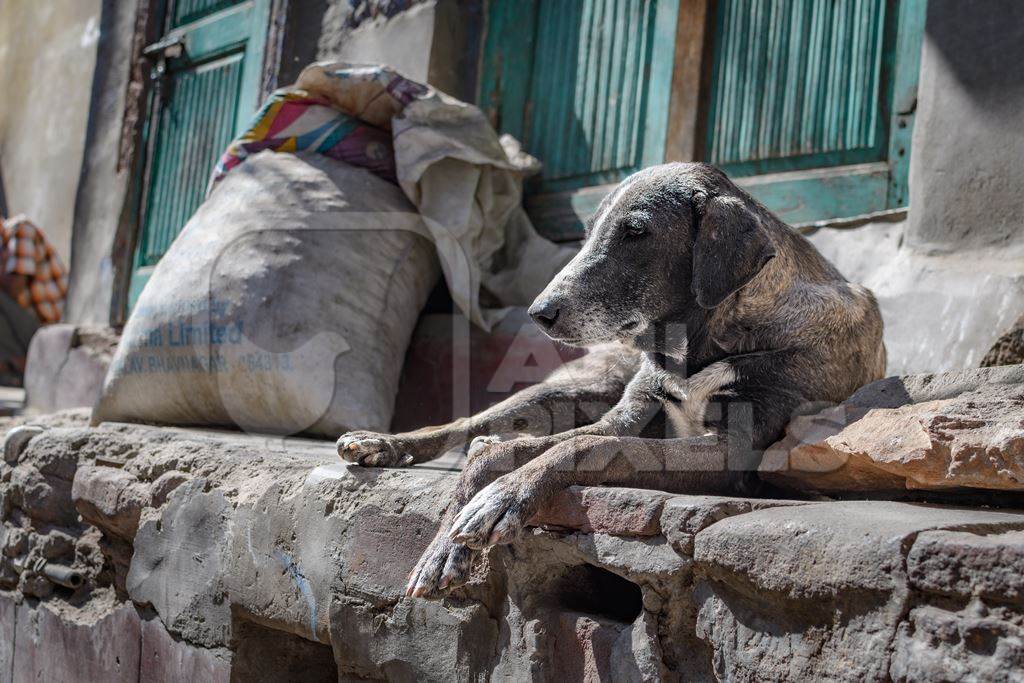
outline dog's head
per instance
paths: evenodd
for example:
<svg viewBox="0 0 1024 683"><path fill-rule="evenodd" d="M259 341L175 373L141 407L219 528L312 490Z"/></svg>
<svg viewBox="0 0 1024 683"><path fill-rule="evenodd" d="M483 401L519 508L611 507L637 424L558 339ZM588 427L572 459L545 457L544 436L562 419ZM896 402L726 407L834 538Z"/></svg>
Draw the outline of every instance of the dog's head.
<svg viewBox="0 0 1024 683"><path fill-rule="evenodd" d="M705 311L715 308L752 280L777 251L764 224L767 215L717 168L701 163L674 163L648 168L627 178L604 199L587 226L587 237L579 253L567 264L530 306L529 313L550 337L565 343L582 346L616 340L630 342L658 323L687 319L696 306Z"/></svg>

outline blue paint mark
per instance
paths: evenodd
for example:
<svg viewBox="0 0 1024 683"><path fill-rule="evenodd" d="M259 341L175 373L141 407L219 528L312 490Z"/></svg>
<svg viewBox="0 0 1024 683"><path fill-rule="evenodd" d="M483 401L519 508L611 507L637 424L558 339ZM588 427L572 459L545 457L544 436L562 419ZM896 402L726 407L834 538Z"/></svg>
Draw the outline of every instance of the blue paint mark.
<svg viewBox="0 0 1024 683"><path fill-rule="evenodd" d="M273 558L279 562L286 573L290 575L299 591L305 597L310 613L310 624L313 637L318 640L317 633L316 602L309 582L291 556L279 549L274 549L272 554Z"/></svg>

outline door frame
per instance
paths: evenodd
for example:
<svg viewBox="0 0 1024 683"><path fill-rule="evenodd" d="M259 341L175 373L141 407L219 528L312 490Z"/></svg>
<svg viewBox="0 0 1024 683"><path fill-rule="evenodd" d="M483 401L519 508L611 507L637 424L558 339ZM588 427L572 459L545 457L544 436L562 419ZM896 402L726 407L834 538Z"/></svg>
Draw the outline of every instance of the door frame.
<svg viewBox="0 0 1024 683"><path fill-rule="evenodd" d="M116 173L126 175L125 195L113 241L110 266L112 285L109 318L111 326L122 327L130 314L129 304L138 243L141 237L143 204L147 188L147 175L149 160L149 130L155 89L150 78L150 62L143 54L144 49L167 35L174 0L138 0L135 24L130 47L131 64L126 95L122 111L120 146ZM246 58L253 57L243 76L243 96L253 100L253 111L243 118L241 108L236 128L243 126L261 101L276 88L282 48L279 33L288 9L288 0L245 0L260 14L259 25L265 26L262 40L253 40L246 46Z"/></svg>

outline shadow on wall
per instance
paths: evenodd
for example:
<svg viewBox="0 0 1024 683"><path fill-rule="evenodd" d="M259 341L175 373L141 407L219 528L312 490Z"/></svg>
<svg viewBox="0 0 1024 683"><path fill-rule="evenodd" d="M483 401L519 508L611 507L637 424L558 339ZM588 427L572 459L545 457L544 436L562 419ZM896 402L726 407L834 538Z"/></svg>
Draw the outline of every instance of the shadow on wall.
<svg viewBox="0 0 1024 683"><path fill-rule="evenodd" d="M928 38L944 60L948 69L965 91L971 93L987 109L999 109L1012 106L1014 112L1019 112L1019 107L1007 93L1017 90L1024 91L1024 79L1016 61L1007 57L1020 53L1024 37L1024 4L1016 0L988 0L983 9L976 4L953 0L934 0L930 3L926 32Z"/></svg>
<svg viewBox="0 0 1024 683"><path fill-rule="evenodd" d="M2 169L0 169L0 218L7 217L9 213L8 211L4 186Z"/></svg>

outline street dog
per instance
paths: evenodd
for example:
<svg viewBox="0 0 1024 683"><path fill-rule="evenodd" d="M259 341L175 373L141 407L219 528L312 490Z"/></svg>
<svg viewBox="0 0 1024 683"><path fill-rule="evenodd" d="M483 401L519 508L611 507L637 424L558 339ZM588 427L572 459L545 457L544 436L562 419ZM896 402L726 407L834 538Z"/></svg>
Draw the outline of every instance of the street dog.
<svg viewBox="0 0 1024 683"><path fill-rule="evenodd" d="M626 178L602 202L588 223L583 247L535 300L528 313L552 340L593 349L543 381L478 414L446 425L398 435L352 432L338 439L339 455L362 466L395 467L428 461L471 439L469 456L437 535L410 574L407 594L435 598L466 580L475 553L485 547L513 542L544 502L569 485L640 487L680 493L751 493L761 452L781 435L789 419L810 405L841 402L859 387L883 376L885 365L881 315L870 291L847 281L806 240L733 183L721 170L703 163L673 163L645 169ZM594 415L593 405L609 406L604 414Z"/></svg>

